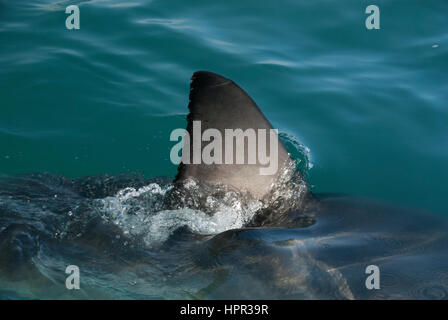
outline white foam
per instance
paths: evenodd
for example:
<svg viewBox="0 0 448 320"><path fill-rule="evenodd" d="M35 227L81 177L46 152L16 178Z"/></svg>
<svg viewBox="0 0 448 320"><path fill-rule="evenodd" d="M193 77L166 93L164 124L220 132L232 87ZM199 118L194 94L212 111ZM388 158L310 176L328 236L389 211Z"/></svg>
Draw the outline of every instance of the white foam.
<svg viewBox="0 0 448 320"><path fill-rule="evenodd" d="M151 246L160 244L167 240L174 231L182 227L186 227L194 233L205 235L216 234L229 230L243 227L253 216L261 206L261 202L253 201L244 205L239 201L232 201L231 205L225 204L218 199L211 196L207 196L207 206L218 208L212 216L199 210L185 208L174 210L158 210L161 201L160 196L164 196L169 187L163 190L158 184L153 183L137 190L133 188L126 188L121 190L114 196L99 200L101 204L101 212L104 219L112 222L123 230L124 235L135 236L141 236L144 240L146 245Z"/></svg>
<svg viewBox="0 0 448 320"><path fill-rule="evenodd" d="M156 183L152 183L139 189L131 188L125 188L116 193L116 195L99 200L99 211L103 218L113 223L120 228L125 236L142 238L147 246L151 246L163 243L179 228L186 227L194 233L205 235L217 234L228 230L241 228L248 224L259 210L274 202L278 199L282 199L282 208L286 210L299 204L306 190L306 185L300 177L295 177L296 164L292 162L290 167L286 167L272 187L271 197L263 203L236 191L232 191L220 186L208 186L191 179L185 181L181 192L175 194L172 199L167 192L174 187L169 185L163 187ZM306 170L312 168L310 149L304 145L289 133L281 132L280 134L301 154ZM168 200L176 199L174 205L167 206L172 210L167 210L164 204Z"/></svg>

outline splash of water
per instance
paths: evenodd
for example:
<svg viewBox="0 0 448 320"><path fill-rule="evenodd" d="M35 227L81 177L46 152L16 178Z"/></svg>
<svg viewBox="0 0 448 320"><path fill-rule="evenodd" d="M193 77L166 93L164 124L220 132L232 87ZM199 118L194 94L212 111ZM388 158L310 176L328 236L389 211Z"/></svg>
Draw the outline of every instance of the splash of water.
<svg viewBox="0 0 448 320"><path fill-rule="evenodd" d="M260 201L242 197L236 192L223 192L220 186L215 193L208 193L208 188L194 180L189 180L182 190L173 190L173 185L163 186L153 183L138 189L128 188L121 190L114 196L98 200L102 217L120 227L125 235L136 237L142 236L146 245L151 246L163 243L173 232L182 227L188 228L191 232L203 235L216 234L232 229L242 228L249 222L262 205ZM196 195L190 198L192 194Z"/></svg>
<svg viewBox="0 0 448 320"><path fill-rule="evenodd" d="M255 199L247 192L243 190L235 190L228 186L224 185L209 184L189 179L180 184L175 186L171 184L161 185L153 183L140 188L125 188L119 191L115 195L98 200L99 211L104 219L111 222L120 228L126 236L143 238L145 245L152 246L160 244L167 240L171 234L183 226L193 233L203 235L214 235L228 230L242 228L248 225L257 226L256 217L274 211L278 222L282 218L282 214L294 210L300 209L307 194L307 187L302 175L296 170L297 162L291 161L284 168L279 177L270 187L272 191L267 198L260 201ZM275 224L275 220L270 222Z"/></svg>

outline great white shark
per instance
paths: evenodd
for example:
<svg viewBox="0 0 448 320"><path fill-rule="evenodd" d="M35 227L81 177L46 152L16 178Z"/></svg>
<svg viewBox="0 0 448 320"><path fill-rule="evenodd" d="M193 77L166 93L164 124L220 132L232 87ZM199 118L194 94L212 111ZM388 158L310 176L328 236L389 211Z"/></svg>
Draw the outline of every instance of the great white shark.
<svg viewBox="0 0 448 320"><path fill-rule="evenodd" d="M278 171L272 175L260 175L259 169L265 164L208 164L180 163L174 184L180 185L190 179L218 185L224 184L236 189L249 192L254 198L267 202L269 213L256 216L253 224L239 230L232 230L215 237L213 242L218 243L223 239L232 242L254 241L264 235L263 226L290 228L297 227L297 216L305 228L297 230L299 237L281 233L269 232L272 243L283 244L291 250L291 264L282 271L276 260L268 258L266 252L240 254L240 267L248 265L259 270L260 274L265 270L272 270L271 279L274 287L284 286L293 292L290 296L319 297L319 291L324 289L317 284L313 287L308 283L305 293L297 289L313 279L318 271L321 278L326 278L328 297L352 299L357 298L448 298L448 252L447 219L429 212L404 208L379 201L345 195L313 195L309 189L303 175L299 172L295 179L302 187L295 195L294 204L290 206L276 207L276 199L271 196L286 182L280 176L291 167L292 159L278 136ZM219 130L223 136L226 129L274 129L251 97L233 81L215 73L206 71L197 71L191 77L188 121L186 130L190 138L187 142L192 149L195 141L193 121L202 121L202 131L212 128ZM369 265L377 266L383 275L382 287L371 289L366 284ZM216 297L231 289L223 285ZM239 290L243 297L254 297L249 294L244 296L245 289L242 285ZM246 155L252 151L246 143L244 151ZM269 292L260 293L260 297L270 297ZM208 144L203 141L196 141L203 148Z"/></svg>
<svg viewBox="0 0 448 320"><path fill-rule="evenodd" d="M146 298L150 297L210 299L448 299L448 222L445 216L348 195L325 195L311 193L303 174L298 170L282 142L275 135L275 140L266 139L268 153L274 149L277 142L278 168L272 175L262 175L260 169L268 165L257 157L255 163L195 163L193 157L179 164L175 179L159 177L152 179L129 176L68 178L49 174L34 174L0 179L0 297L50 298ZM249 95L233 81L215 73L200 70L192 76L186 131L190 137L185 146L202 151L212 142L198 138L208 129L225 136L225 129L247 129L272 130L272 126ZM251 220L234 228L228 220L237 218L245 201L250 198L262 203ZM68 264L78 265L81 271L81 290L66 290L64 271ZM145 240L147 236L159 233L161 229L167 237L157 246ZM378 270L375 286L368 280L374 267ZM254 150L246 143L243 148L246 160ZM203 232L192 230L202 223L212 227ZM201 134L195 134L195 121L201 121ZM209 232L220 222L225 228ZM215 203L224 204L225 211L215 207ZM219 214L223 220L212 220Z"/></svg>

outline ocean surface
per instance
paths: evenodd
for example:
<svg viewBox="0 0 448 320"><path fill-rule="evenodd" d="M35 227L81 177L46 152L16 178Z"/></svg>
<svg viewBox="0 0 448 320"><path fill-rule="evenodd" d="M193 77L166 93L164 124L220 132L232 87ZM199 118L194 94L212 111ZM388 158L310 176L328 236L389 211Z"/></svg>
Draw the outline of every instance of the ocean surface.
<svg viewBox="0 0 448 320"><path fill-rule="evenodd" d="M230 292L237 298L447 298L447 266L445 224L448 214L447 188L448 176L448 2L444 0L306 1L122 1L12 1L0 0L0 174L4 182L0 187L0 298L159 298L228 298ZM170 162L170 131L186 126L190 76L197 70L213 71L235 81L248 92L281 135L293 157L300 161L313 194L347 194L363 199L375 199L389 208L371 227L361 218L327 228L333 216L325 209L320 223L295 229L273 228L237 231L252 217L251 204L239 209L219 199L223 209L212 217L195 209L163 210L162 205L178 167ZM386 256L394 257L383 282L390 291L367 292L364 286L365 266ZM368 220L376 215L370 201L340 206L341 197L329 201L343 217L361 211ZM72 263L81 269L81 290L65 289L65 268ZM365 8L372 3L380 7L380 30L365 29ZM65 7L75 4L80 8L80 30L67 30ZM431 221L406 215L407 210L435 218ZM430 285L415 289L411 283L427 281ZM327 246L339 248L324 258ZM420 276L411 266L425 270ZM362 242L373 249L358 248ZM376 237L364 237L372 231ZM325 237L330 229L334 236Z"/></svg>

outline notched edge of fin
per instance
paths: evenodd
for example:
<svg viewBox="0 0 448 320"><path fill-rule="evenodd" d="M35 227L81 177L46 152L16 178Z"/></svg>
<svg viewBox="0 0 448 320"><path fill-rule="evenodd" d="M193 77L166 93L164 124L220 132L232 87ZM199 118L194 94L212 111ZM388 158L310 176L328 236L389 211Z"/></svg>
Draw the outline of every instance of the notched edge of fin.
<svg viewBox="0 0 448 320"><path fill-rule="evenodd" d="M195 71L191 77L189 99L188 108L189 112L186 118L187 122L187 130L189 129L188 127L191 126L192 120L192 106L194 99L195 89L197 90L201 88L207 88L219 86L229 84L234 82L229 79L215 73L208 71L201 71ZM185 165L181 162L178 166L176 175L172 183L176 183L180 181L182 172Z"/></svg>
<svg viewBox="0 0 448 320"><path fill-rule="evenodd" d="M191 78L190 91L201 87L211 87L218 86L230 83L234 82L233 81L229 79L215 73L207 71L195 71Z"/></svg>

